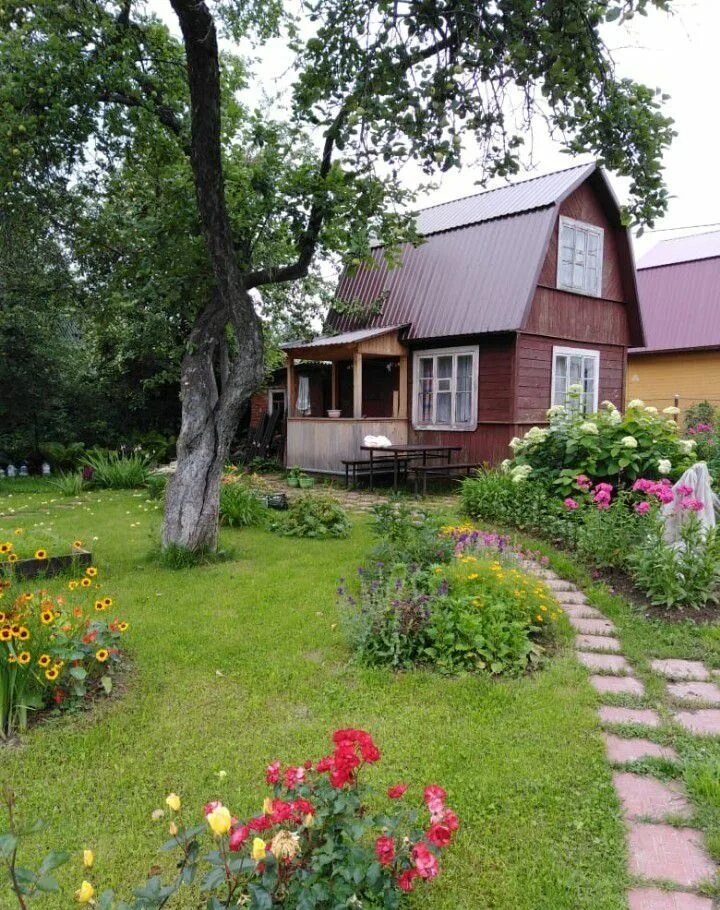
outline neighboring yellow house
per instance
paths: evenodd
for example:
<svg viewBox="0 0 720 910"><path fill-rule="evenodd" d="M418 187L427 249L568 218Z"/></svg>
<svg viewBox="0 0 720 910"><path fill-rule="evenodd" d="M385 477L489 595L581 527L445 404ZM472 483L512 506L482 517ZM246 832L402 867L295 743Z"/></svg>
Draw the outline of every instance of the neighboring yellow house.
<svg viewBox="0 0 720 910"><path fill-rule="evenodd" d="M661 408L677 404L683 412L696 401L707 400L720 408L720 230L661 242L642 258L638 265L637 277L642 318L647 347L629 350L626 386L627 399L641 398L648 404Z"/></svg>

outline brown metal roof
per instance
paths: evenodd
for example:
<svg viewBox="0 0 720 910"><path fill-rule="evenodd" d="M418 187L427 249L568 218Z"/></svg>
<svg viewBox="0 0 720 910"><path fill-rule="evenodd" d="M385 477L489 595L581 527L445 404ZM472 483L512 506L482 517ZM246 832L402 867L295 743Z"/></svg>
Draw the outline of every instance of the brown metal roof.
<svg viewBox="0 0 720 910"><path fill-rule="evenodd" d="M373 250L374 267L362 267L353 275L346 272L341 278L336 296L342 301L371 305L382 297L382 314L363 322L372 326L408 324L408 339L432 338L520 330L526 319L561 202L593 174L618 209L611 188L594 162L426 209L419 214L418 227L427 239L417 247L406 245L401 252L401 266L391 270L385 263L382 248ZM351 330L358 323L350 315L330 310L328 325L339 331Z"/></svg>
<svg viewBox="0 0 720 910"><path fill-rule="evenodd" d="M398 331L403 325L387 325L379 327L361 329L333 335L320 336L308 341L292 341L278 345L282 349L287 350L301 348L311 348L332 347L341 345L352 344L359 342L394 331Z"/></svg>
<svg viewBox="0 0 720 910"><path fill-rule="evenodd" d="M638 284L641 310L646 340L646 347L632 350L634 354L699 348L720 347L720 249L715 258L698 258L693 261L671 262L665 265L638 268ZM682 255L686 255L692 248L688 245ZM644 258L643 262L660 260ZM696 248L697 253L704 250Z"/></svg>

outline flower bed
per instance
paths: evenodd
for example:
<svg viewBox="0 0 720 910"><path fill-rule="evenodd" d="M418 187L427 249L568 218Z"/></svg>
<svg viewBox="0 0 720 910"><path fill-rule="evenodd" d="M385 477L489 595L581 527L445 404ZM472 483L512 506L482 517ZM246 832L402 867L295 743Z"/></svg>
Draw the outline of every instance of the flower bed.
<svg viewBox="0 0 720 910"><path fill-rule="evenodd" d="M69 580L66 594L52 594L45 590L18 593L10 580L3 581L0 621L0 736L7 738L27 727L29 714L51 708L64 709L78 705L97 692L109 693L112 688L112 675L122 656L121 639L129 624L118 618L106 619L113 607L113 600L100 589L96 567L88 566L81 578Z"/></svg>
<svg viewBox="0 0 720 910"><path fill-rule="evenodd" d="M391 910L400 906L403 895L436 878L440 870L439 855L451 842L460 824L457 815L446 803L446 792L437 784L424 787L422 809L404 805L408 787L400 782L388 789L385 805L379 810L369 807L370 789L360 777L361 770L380 761L380 752L368 732L347 728L334 732L332 753L316 762L284 767L276 760L266 768L266 782L272 789L259 815L241 821L218 800L205 804L201 825L186 820L180 795L172 793L167 797L170 839L160 849L177 861L167 883L157 870L134 894L143 906L161 906L199 878L205 906L215 909L243 906L253 910L330 910L337 907ZM15 852L9 858L8 886L23 908L22 896L15 882L45 883L41 890L57 890L58 884L48 873L71 858L69 853L51 853L37 872L17 868ZM96 902L96 886L85 878L75 893L76 901L84 905ZM104 909L125 906L108 890L98 894L97 904ZM94 853L85 849L83 860L88 878L92 877ZM0 838L12 838L15 844L22 833L14 828ZM14 817L11 795L9 817Z"/></svg>
<svg viewBox="0 0 720 910"><path fill-rule="evenodd" d="M83 541L75 540L71 545L60 541L50 530L43 528L15 528L14 530L0 529L0 575L7 576L12 575L27 579L39 576L51 577L75 569L83 569L92 563L92 553L83 547Z"/></svg>
<svg viewBox="0 0 720 910"><path fill-rule="evenodd" d="M521 674L539 663L553 634L557 615L556 604L546 586L527 576L517 567L518 554L509 545L506 537L483 533L468 527L440 527L430 514L408 506L394 504L375 507L376 533L381 537L368 567L359 568L359 591L347 590L343 580L338 589L344 624L352 646L361 661L369 665L405 669L424 665L446 673L486 671L495 674Z"/></svg>

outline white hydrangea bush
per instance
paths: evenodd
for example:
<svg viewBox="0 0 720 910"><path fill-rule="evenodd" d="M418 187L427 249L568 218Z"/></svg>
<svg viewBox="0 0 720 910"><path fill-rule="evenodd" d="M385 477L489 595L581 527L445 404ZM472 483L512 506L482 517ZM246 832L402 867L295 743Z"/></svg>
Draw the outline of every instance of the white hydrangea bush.
<svg viewBox="0 0 720 910"><path fill-rule="evenodd" d="M521 437L514 437L510 443L512 457L503 462L501 468L518 484L530 478L554 483L562 494L572 489L577 476L584 475L594 482L605 481L618 487L631 484L639 477L654 479L665 477L676 478L693 462L695 445L693 439L682 439L676 419L677 408L667 408L660 412L637 398L629 402L623 415L611 401L603 401L595 414L583 414L581 409L582 389L576 385L570 387L568 406L555 405L547 411L548 426L533 426Z"/></svg>

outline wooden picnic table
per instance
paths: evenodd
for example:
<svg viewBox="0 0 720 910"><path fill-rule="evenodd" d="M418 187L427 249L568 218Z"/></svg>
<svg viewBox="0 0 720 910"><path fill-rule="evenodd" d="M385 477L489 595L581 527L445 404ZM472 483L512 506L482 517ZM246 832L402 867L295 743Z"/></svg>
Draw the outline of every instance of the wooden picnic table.
<svg viewBox="0 0 720 910"><path fill-rule="evenodd" d="M413 444L402 444L387 446L371 446L361 445L360 450L369 452L369 476L370 480L369 489L373 491L373 465L374 453L390 454L394 455L393 476L393 490L398 490L398 471L400 457L407 459L417 457L422 459L422 464L426 465L428 456L435 457L441 457L445 456L447 465L451 463L453 452L461 451L461 445L427 444L415 443Z"/></svg>

